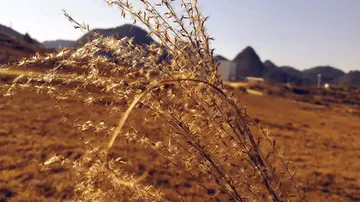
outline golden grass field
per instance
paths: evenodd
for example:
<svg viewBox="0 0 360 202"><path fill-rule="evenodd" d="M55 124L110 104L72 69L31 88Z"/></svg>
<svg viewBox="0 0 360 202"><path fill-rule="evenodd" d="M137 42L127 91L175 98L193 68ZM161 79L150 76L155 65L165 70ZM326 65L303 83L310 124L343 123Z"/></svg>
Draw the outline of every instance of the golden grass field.
<svg viewBox="0 0 360 202"><path fill-rule="evenodd" d="M135 38L124 37L119 40L96 33L82 47L43 51L49 54L30 52L24 55L6 51L0 62L8 65L0 66L0 202L15 201L296 201L304 201L303 192L308 201L360 201L359 159L360 155L360 88L339 86L326 89L311 87L295 87L288 84L272 84L267 82L233 83L222 83L210 41L215 40L207 34L205 23L208 17L202 15L196 1L162 1L155 4L149 1L141 1L142 7L137 8L125 0L107 1L108 5L121 8L123 18L128 14L150 30L148 36L155 37L160 44L135 44ZM92 32L87 24L77 22L64 10L64 15L75 27L87 32ZM29 56L16 63L11 63L25 56ZM178 13L177 5L185 9ZM17 48L6 43L4 47Z"/></svg>
<svg viewBox="0 0 360 202"><path fill-rule="evenodd" d="M37 94L28 90L24 90L11 97L0 97L0 201L62 201L73 197L73 186L72 175L67 168L60 166L50 170L42 170L42 163L55 154L60 154L71 159L78 159L87 148L77 136L72 123L90 120L97 123L106 118L115 125L120 117L122 112L112 112L104 106L98 105L87 106L82 101L75 98L59 102L45 95ZM350 112L347 105L325 106L297 101L289 97L282 97L265 93L261 96L249 94L240 90L234 90L236 97L242 105L247 105L249 115L270 130L278 145L284 149L284 153L293 163L290 167L297 172L296 178L303 183L309 201L360 201L360 160L360 151L357 147L360 143L360 115ZM193 179L184 177L182 181L175 185L172 181L172 172L156 168L158 161L154 153L131 145L120 139L114 148L114 152L124 155L134 163L128 168L134 170L140 175L146 171L150 172L146 177L145 182L154 185L170 195L180 192L190 201L201 201L202 196L197 193L197 187L193 185ZM141 111L136 111L137 120L141 122ZM63 121L63 112L68 118L67 122ZM214 194L210 189L209 194ZM61 106L61 112L57 106Z"/></svg>

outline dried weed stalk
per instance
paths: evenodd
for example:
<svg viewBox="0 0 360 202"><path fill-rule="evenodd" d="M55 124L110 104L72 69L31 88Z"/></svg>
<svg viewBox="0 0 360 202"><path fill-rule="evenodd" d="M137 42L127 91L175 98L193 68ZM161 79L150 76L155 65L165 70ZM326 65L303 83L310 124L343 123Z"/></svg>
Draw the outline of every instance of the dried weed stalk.
<svg viewBox="0 0 360 202"><path fill-rule="evenodd" d="M133 39L124 38L120 40L99 35L78 49L63 49L51 54L35 56L24 60L11 68L3 67L2 72L28 68L32 69L50 64L53 68L46 71L38 71L17 77L8 87L7 95L12 95L20 87L28 87L62 100L76 97L89 104L97 104L105 106L112 111L122 114L116 127L106 126L106 121L99 124L88 122L76 126L80 132L89 131L98 134L100 130L110 135L105 145L97 144L98 150L89 145L89 151L80 159L70 164L77 175L77 200L94 201L124 200L157 201L187 200L185 194L177 190L178 198L172 198L166 190L162 191L156 186L151 186L151 180L144 174L139 177L125 169L127 162L120 163L114 160L116 145L119 138L130 146L134 145L153 150L162 161L157 167L177 173L173 178L180 181L176 176L189 177L200 188L197 194L205 200L264 201L300 201L304 200L302 190L294 183L293 174L288 167L289 163L276 148L275 140L270 137L268 132L257 126L247 114L245 109L240 109L233 95L224 87L217 72L217 67L210 44L212 38L206 33L205 23L208 18L200 15L197 0L164 0L153 3L147 0L139 0L144 8L138 10L127 0L106 0L109 5L121 8L122 16L131 15L135 22L140 22L150 30L150 35L156 38L159 43L148 45L133 45ZM89 30L88 26L78 23L66 13L65 14L78 28ZM140 119L135 117L136 112L140 112ZM209 189L216 190L209 195ZM181 8L182 12L175 12Z"/></svg>

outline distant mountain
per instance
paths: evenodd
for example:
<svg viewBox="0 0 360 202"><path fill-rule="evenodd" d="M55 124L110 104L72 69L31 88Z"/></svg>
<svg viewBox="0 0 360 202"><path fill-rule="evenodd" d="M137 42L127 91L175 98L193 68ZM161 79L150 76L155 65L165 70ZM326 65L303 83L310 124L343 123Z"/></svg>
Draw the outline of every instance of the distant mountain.
<svg viewBox="0 0 360 202"><path fill-rule="evenodd" d="M148 32L142 29L141 28L131 24L126 24L121 26L113 28L105 29L95 29L90 32L86 34L78 40L75 43L76 46L84 44L90 40L88 39L93 39L94 37L94 32L100 33L102 35L108 37L115 37L116 39L120 39L124 37L126 37L130 38L134 37L134 39L133 43L138 45L143 44L148 44L146 45L153 43L154 41L149 35L148 37Z"/></svg>
<svg viewBox="0 0 360 202"><path fill-rule="evenodd" d="M215 57L214 55L215 60L219 62L222 61L230 61L228 59L220 55L216 55Z"/></svg>
<svg viewBox="0 0 360 202"><path fill-rule="evenodd" d="M241 79L241 77L246 77L250 76L257 77L261 77L268 81L280 83L292 82L296 84L301 84L302 82L301 77L298 78L294 76L288 74L272 62L269 60L267 60L263 63L252 47L248 46L240 53L236 57L233 61L236 65L236 75L237 79Z"/></svg>
<svg viewBox="0 0 360 202"><path fill-rule="evenodd" d="M41 43L31 37L28 33L22 34L6 26L0 25L0 64L3 64L15 62L25 57L30 57L34 55L38 52L42 53L47 51Z"/></svg>
<svg viewBox="0 0 360 202"><path fill-rule="evenodd" d="M41 47L37 46L34 45L28 42L23 40L19 40L13 36L3 32L0 32L0 64L2 64L11 63L19 60L24 57L29 57L33 55L37 52L41 52L44 51Z"/></svg>
<svg viewBox="0 0 360 202"><path fill-rule="evenodd" d="M20 41L25 41L32 44L36 46L42 46L42 44L36 40L30 37L30 35L28 33L24 34L24 35L14 30L13 29L6 26L0 24L0 32L4 33L15 38L16 39Z"/></svg>
<svg viewBox="0 0 360 202"><path fill-rule="evenodd" d="M262 63L259 57L255 51L252 47L248 46L234 58L232 62L236 64L236 79L240 81L243 77L247 77L251 76L256 77L261 77L268 81L280 83L291 83L297 85L316 85L318 81L318 75L321 74L321 84L328 83L333 84L338 83L342 83L357 84L360 80L356 80L359 74L359 71L354 71L346 75L344 72L336 68L329 66L319 66L301 71L289 66L281 66L279 67L271 61L267 60ZM223 60L222 56L216 56L216 60Z"/></svg>
<svg viewBox="0 0 360 202"><path fill-rule="evenodd" d="M309 76L302 74L304 73L300 71L293 67L287 66L280 66L279 69L280 69L287 74L287 83L291 83L299 86L302 85L312 85L312 82L310 78L307 77Z"/></svg>
<svg viewBox="0 0 360 202"><path fill-rule="evenodd" d="M246 77L250 76L255 77L262 77L264 73L265 67L261 61L259 57L252 47L248 46L233 59L233 62L236 63L236 79L241 79L241 77Z"/></svg>
<svg viewBox="0 0 360 202"><path fill-rule="evenodd" d="M308 85L310 84L309 79L306 78L301 71L297 70L294 68L286 66L279 67L269 60L264 61L264 65L266 68L263 77L266 80L274 82L283 83L289 83L297 85Z"/></svg>
<svg viewBox="0 0 360 202"><path fill-rule="evenodd" d="M268 81L283 83L290 83L298 85L317 85L318 74L321 74L321 78L322 84L327 83L353 85L358 85L360 82L360 71L353 71L346 74L340 70L330 66L320 66L301 71L289 66L278 66L269 60L262 62L260 58L253 48L249 46L243 50L231 61L220 55L215 55L214 60L228 62L229 65L224 74L230 73L235 76L235 80L241 80L245 77L261 77ZM44 46L50 50L60 46L65 47L78 47L95 38L94 32L98 33L106 37L114 37L118 39L125 37L130 38L134 38L133 44L142 45L148 45L155 42L148 34L146 30L131 24L126 24L115 28L103 29L95 29L86 34L76 41L62 40L44 41L42 45L28 34L22 34L6 26L0 25L0 63L14 61L23 57L30 56L38 52L45 51ZM104 51L98 53L111 57L111 53ZM163 59L170 59L165 51Z"/></svg>
<svg viewBox="0 0 360 202"><path fill-rule="evenodd" d="M124 37L130 38L134 37L133 45L134 44L138 44L136 45L144 44L148 45L154 42L154 41L149 35L148 37L148 32L142 29L141 28L131 24L127 24L113 28L103 29L96 29L92 30L84 35L82 37L75 41L67 40L56 40L44 41L43 44L46 48L58 48L59 46L64 47L75 47L80 46L88 42L90 40L95 38L94 33L98 33L106 37L115 37L116 39L120 39Z"/></svg>
<svg viewBox="0 0 360 202"><path fill-rule="evenodd" d="M282 66L278 68L282 69L281 70L291 76L300 78L303 77L303 73L302 72L298 70L293 67L287 66Z"/></svg>
<svg viewBox="0 0 360 202"><path fill-rule="evenodd" d="M350 72L339 78L336 82L337 84L344 85L360 85L360 71L350 71Z"/></svg>
<svg viewBox="0 0 360 202"><path fill-rule="evenodd" d="M345 75L346 74L342 71L333 67L329 66L320 66L312 68L302 71L304 75L310 79L311 80L311 84L316 84L318 79L318 74L321 74L321 82L324 83L332 83L334 82L341 77Z"/></svg>
<svg viewBox="0 0 360 202"><path fill-rule="evenodd" d="M265 67L264 72L262 77L266 80L279 83L284 83L288 82L289 78L288 79L289 75L288 75L284 72L276 65L272 62L270 60L266 60L263 64Z"/></svg>
<svg viewBox="0 0 360 202"><path fill-rule="evenodd" d="M233 61L236 65L236 76L239 80L243 77L253 76L254 77L261 77L268 81L279 83L293 82L295 84L301 84L302 80L301 76L297 77L288 74L272 62L270 60L266 60L263 64L259 57L255 51L252 47L248 46L242 52L237 55Z"/></svg>
<svg viewBox="0 0 360 202"><path fill-rule="evenodd" d="M56 48L61 47L65 48L69 47L73 47L75 43L75 41L67 40L52 40L50 41L45 41L41 44L43 44L45 48Z"/></svg>
<svg viewBox="0 0 360 202"><path fill-rule="evenodd" d="M273 63L273 62L269 60L265 60L263 64L263 65L269 69L276 69L279 67L277 66Z"/></svg>

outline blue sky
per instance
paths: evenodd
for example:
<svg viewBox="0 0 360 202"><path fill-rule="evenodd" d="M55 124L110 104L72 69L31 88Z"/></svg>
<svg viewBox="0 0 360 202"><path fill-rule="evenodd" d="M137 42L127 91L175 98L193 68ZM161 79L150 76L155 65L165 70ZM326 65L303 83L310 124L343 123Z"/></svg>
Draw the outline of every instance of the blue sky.
<svg viewBox="0 0 360 202"><path fill-rule="evenodd" d="M204 14L211 15L207 25L208 33L216 39L213 45L218 53L232 60L246 46L252 46L263 60L269 59L278 65L288 65L300 69L304 69L320 65L330 65L347 71L352 70L360 70L360 0L199 0L201 10ZM77 20L89 24L91 28L99 28L114 27L129 22L121 18L119 8L110 8L101 0L0 0L0 24L9 26L22 33L28 32L31 36L40 41L58 39L70 39L75 40L84 34L83 32L73 29L72 24L65 19L61 10L65 9Z"/></svg>

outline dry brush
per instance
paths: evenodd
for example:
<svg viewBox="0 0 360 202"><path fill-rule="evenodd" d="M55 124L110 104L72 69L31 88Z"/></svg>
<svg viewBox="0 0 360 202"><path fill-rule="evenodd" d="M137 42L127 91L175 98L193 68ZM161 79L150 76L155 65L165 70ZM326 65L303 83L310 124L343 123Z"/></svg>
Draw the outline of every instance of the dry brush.
<svg viewBox="0 0 360 202"><path fill-rule="evenodd" d="M140 23L150 31L149 35L157 39L158 43L149 45L134 45L132 39L117 40L97 34L96 38L77 49L62 49L48 55L37 55L13 65L2 66L2 72L48 65L52 67L44 73L25 74L16 78L11 83L6 85L8 96L16 96L17 89L24 88L34 89L38 93L45 93L61 101L76 97L88 104L97 104L105 106L112 112L119 114L119 121L114 127L105 120L100 123L86 122L73 125L89 150L80 158L73 162L56 155L43 164L48 167L57 162L62 162L64 166L69 166L76 175L76 201L126 201L130 200L149 201L187 201L186 193L176 190L176 185L184 178L192 178L202 200L265 201L303 201L304 197L300 187L295 182L294 175L289 168L289 162L285 159L267 130L256 124L248 115L245 108L240 108L238 102L231 93L223 84L217 72L218 65L214 59L210 43L212 39L206 32L205 28L207 17L200 14L197 0L163 0L156 3L146 0L140 0L141 8L137 10L130 2L123 0L107 0L108 5L119 7L124 17L129 15L134 19L134 23ZM144 155L151 150L159 161L154 167L172 172L174 194L168 194L172 191L162 190L147 178L150 169L140 174L128 168L131 163L122 160L125 156L119 156L116 152L116 145L120 141L129 146L136 145L144 150ZM87 25L78 23L65 12L65 16L79 28L90 31ZM102 141L82 135L86 132L104 136ZM103 51L109 54L104 56L98 52Z"/></svg>

